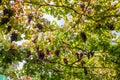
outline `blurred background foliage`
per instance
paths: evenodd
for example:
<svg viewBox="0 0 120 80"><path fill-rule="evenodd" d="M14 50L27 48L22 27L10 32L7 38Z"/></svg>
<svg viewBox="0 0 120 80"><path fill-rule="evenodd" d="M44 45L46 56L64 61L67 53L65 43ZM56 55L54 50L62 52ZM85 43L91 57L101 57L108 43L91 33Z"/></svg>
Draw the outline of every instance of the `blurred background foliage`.
<svg viewBox="0 0 120 80"><path fill-rule="evenodd" d="M36 80L120 80L120 32L119 34L120 28L120 4L119 0L0 0L0 74L4 74L14 80L20 79L31 80L29 79ZM59 20L63 25L58 24ZM49 16L46 18L44 17Z"/></svg>

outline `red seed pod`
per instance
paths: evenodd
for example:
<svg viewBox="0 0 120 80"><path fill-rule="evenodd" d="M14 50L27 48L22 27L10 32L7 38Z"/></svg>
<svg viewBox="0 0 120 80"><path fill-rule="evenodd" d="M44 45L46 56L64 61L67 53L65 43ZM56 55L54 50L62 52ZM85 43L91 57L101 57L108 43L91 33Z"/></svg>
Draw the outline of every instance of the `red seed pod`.
<svg viewBox="0 0 120 80"><path fill-rule="evenodd" d="M86 64L85 61L81 61L82 68L83 66L84 68L84 64Z"/></svg>
<svg viewBox="0 0 120 80"><path fill-rule="evenodd" d="M90 52L87 52L87 56L89 60L90 58Z"/></svg>
<svg viewBox="0 0 120 80"><path fill-rule="evenodd" d="M8 26L7 29L8 32L10 32L12 28L11 26Z"/></svg>
<svg viewBox="0 0 120 80"><path fill-rule="evenodd" d="M43 25L39 23L36 25L39 30L42 30L43 26Z"/></svg>
<svg viewBox="0 0 120 80"><path fill-rule="evenodd" d="M83 32L80 33L80 34L82 38L83 41L86 42L87 38L85 33Z"/></svg>
<svg viewBox="0 0 120 80"><path fill-rule="evenodd" d="M87 75L88 73L88 72L86 67L82 68L84 69L84 74Z"/></svg>
<svg viewBox="0 0 120 80"><path fill-rule="evenodd" d="M47 59L51 59L52 57L52 55L50 51L48 50L50 49L46 49L46 57Z"/></svg>
<svg viewBox="0 0 120 80"><path fill-rule="evenodd" d="M55 52L56 56L59 56L60 52L60 50L56 50Z"/></svg>
<svg viewBox="0 0 120 80"><path fill-rule="evenodd" d="M13 10L9 9L6 9L6 7L3 11L4 16L5 15L8 15L9 19L12 15L13 17Z"/></svg>
<svg viewBox="0 0 120 80"><path fill-rule="evenodd" d="M39 45L36 45L35 49L37 50L35 51L39 51Z"/></svg>
<svg viewBox="0 0 120 80"><path fill-rule="evenodd" d="M31 51L27 51L27 58L30 57L31 53Z"/></svg>
<svg viewBox="0 0 120 80"><path fill-rule="evenodd" d="M80 58L81 60L83 56L83 52L81 50L80 54Z"/></svg>
<svg viewBox="0 0 120 80"><path fill-rule="evenodd" d="M15 32L12 33L10 39L11 37L11 42L16 41L17 41L17 36L19 35Z"/></svg>
<svg viewBox="0 0 120 80"><path fill-rule="evenodd" d="M98 29L102 28L102 25L101 24L97 24L96 29Z"/></svg>
<svg viewBox="0 0 120 80"><path fill-rule="evenodd" d="M94 56L94 52L90 51L89 53L90 53L92 57Z"/></svg>
<svg viewBox="0 0 120 80"><path fill-rule="evenodd" d="M113 24L108 23L107 26L110 30L114 30L115 28Z"/></svg>
<svg viewBox="0 0 120 80"><path fill-rule="evenodd" d="M30 13L28 16L28 23L30 23L33 17L32 13L31 15Z"/></svg>
<svg viewBox="0 0 120 80"><path fill-rule="evenodd" d="M68 62L67 58L63 58L63 59L64 62L67 66Z"/></svg>
<svg viewBox="0 0 120 80"><path fill-rule="evenodd" d="M85 4L84 3L80 3L80 6L81 8L83 12L85 8Z"/></svg>
<svg viewBox="0 0 120 80"><path fill-rule="evenodd" d="M44 54L42 50L38 50L40 51L37 51L38 57L39 59L43 60L45 55Z"/></svg>
<svg viewBox="0 0 120 80"><path fill-rule="evenodd" d="M80 59L80 54L78 53L76 53L76 58L79 59Z"/></svg>
<svg viewBox="0 0 120 80"><path fill-rule="evenodd" d="M49 54L49 49L46 49L46 54L49 55L50 53Z"/></svg>
<svg viewBox="0 0 120 80"><path fill-rule="evenodd" d="M33 43L36 43L36 41L38 38L38 36L35 36L32 40Z"/></svg>
<svg viewBox="0 0 120 80"><path fill-rule="evenodd" d="M0 23L1 25L6 24L10 21L10 18L4 17L6 18L2 18Z"/></svg>

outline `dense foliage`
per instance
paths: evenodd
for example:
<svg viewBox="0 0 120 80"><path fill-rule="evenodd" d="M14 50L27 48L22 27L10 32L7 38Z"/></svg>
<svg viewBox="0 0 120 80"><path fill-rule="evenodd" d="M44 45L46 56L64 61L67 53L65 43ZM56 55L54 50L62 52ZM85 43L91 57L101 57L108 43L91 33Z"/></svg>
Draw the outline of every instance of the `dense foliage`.
<svg viewBox="0 0 120 80"><path fill-rule="evenodd" d="M120 2L117 0L0 0L0 73L10 77L10 78L14 79L27 78L25 79L31 78L34 80L119 80L120 78L120 38L119 34L120 28ZM46 19L44 15L49 15L54 17L54 20L50 21L50 19ZM57 21L61 21L62 25L58 25Z"/></svg>

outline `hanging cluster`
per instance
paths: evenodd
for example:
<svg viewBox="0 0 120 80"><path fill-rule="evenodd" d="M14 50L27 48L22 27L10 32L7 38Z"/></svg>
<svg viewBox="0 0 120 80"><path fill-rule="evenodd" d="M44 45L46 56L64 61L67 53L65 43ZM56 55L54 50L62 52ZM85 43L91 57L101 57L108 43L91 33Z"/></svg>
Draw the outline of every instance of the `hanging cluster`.
<svg viewBox="0 0 120 80"><path fill-rule="evenodd" d="M13 15L14 11L11 9L5 8L3 11L3 17L1 19L0 25L1 23L1 25L6 24L10 21L10 19Z"/></svg>
<svg viewBox="0 0 120 80"><path fill-rule="evenodd" d="M86 34L83 32L81 32L80 35L84 43L86 42L87 38Z"/></svg>
<svg viewBox="0 0 120 80"><path fill-rule="evenodd" d="M28 16L28 23L30 23L33 17L32 13L31 15L30 13Z"/></svg>
<svg viewBox="0 0 120 80"><path fill-rule="evenodd" d="M11 42L16 41L17 41L18 37L18 35L15 31L11 33L11 38L10 36Z"/></svg>
<svg viewBox="0 0 120 80"><path fill-rule="evenodd" d="M87 56L89 60L91 56L92 58L94 54L94 52L93 51L87 52L89 51L81 51L76 53L76 58L79 60L81 60L85 54Z"/></svg>
<svg viewBox="0 0 120 80"><path fill-rule="evenodd" d="M39 50L39 45L38 45L34 48L36 48L37 56L38 54L38 59L39 59L43 60L45 56L44 52L41 50Z"/></svg>

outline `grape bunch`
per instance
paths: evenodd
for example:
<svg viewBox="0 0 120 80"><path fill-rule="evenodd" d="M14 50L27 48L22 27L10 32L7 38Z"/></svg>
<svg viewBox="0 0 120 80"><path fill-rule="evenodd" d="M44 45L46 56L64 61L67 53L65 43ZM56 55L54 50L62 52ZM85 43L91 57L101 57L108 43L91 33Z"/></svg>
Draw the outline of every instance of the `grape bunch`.
<svg viewBox="0 0 120 80"><path fill-rule="evenodd" d="M37 51L38 57L39 59L43 60L45 55L44 56L44 52L42 50L38 50L40 51Z"/></svg>
<svg viewBox="0 0 120 80"><path fill-rule="evenodd" d="M67 66L68 62L67 58L63 58L63 59L64 62Z"/></svg>
<svg viewBox="0 0 120 80"><path fill-rule="evenodd" d="M8 26L7 29L8 32L10 32L12 28L11 26Z"/></svg>
<svg viewBox="0 0 120 80"><path fill-rule="evenodd" d="M31 15L30 13L28 16L28 23L30 23L33 17L32 13Z"/></svg>
<svg viewBox="0 0 120 80"><path fill-rule="evenodd" d="M42 30L43 26L43 25L39 23L36 25L39 30Z"/></svg>
<svg viewBox="0 0 120 80"><path fill-rule="evenodd" d="M114 30L115 28L113 24L107 23L107 28L108 26L109 30Z"/></svg>
<svg viewBox="0 0 120 80"><path fill-rule="evenodd" d="M17 37L18 35L16 32L12 32L11 36L10 39L11 37L11 42L16 41L17 41Z"/></svg>
<svg viewBox="0 0 120 80"><path fill-rule="evenodd" d="M13 16L13 10L5 8L3 11L3 12L4 15L8 15L8 19L9 18Z"/></svg>
<svg viewBox="0 0 120 80"><path fill-rule="evenodd" d="M81 60L83 56L83 52L78 53L77 51L76 56L76 58L79 60Z"/></svg>
<svg viewBox="0 0 120 80"><path fill-rule="evenodd" d="M9 18L5 17L4 16L1 20L0 24L3 25L3 24L7 24L10 20Z"/></svg>
<svg viewBox="0 0 120 80"><path fill-rule="evenodd" d="M85 33L83 32L80 33L80 34L83 41L86 42L87 38Z"/></svg>
<svg viewBox="0 0 120 80"><path fill-rule="evenodd" d="M1 23L1 25L6 24L10 21L10 17L14 16L13 15L13 10L5 8L3 11L3 15L4 15L1 19L0 25Z"/></svg>
<svg viewBox="0 0 120 80"><path fill-rule="evenodd" d="M59 56L60 52L60 50L56 50L55 53L56 56Z"/></svg>

